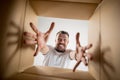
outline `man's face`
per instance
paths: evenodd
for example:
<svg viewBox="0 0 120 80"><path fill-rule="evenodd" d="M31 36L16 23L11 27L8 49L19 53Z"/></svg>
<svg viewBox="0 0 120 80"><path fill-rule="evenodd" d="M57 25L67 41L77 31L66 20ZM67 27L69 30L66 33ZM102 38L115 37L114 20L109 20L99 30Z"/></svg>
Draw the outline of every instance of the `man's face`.
<svg viewBox="0 0 120 80"><path fill-rule="evenodd" d="M57 51L62 52L64 52L66 50L69 40L68 35L67 34L63 34L61 33L57 35L56 38L55 43L56 41L56 47L55 47Z"/></svg>

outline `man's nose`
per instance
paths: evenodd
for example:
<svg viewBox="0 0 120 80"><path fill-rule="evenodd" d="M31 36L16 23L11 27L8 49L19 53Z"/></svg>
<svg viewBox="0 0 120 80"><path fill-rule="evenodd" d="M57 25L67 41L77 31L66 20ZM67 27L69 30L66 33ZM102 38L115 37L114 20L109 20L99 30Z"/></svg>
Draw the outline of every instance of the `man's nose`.
<svg viewBox="0 0 120 80"><path fill-rule="evenodd" d="M64 40L60 40L60 43L64 43Z"/></svg>

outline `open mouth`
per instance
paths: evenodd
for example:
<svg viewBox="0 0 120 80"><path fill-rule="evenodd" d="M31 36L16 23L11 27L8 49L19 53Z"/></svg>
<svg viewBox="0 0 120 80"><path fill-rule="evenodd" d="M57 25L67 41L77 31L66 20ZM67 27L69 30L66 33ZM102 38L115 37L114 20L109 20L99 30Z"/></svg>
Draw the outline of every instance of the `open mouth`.
<svg viewBox="0 0 120 80"><path fill-rule="evenodd" d="M63 44L58 44L56 50L59 52L64 52L65 50L65 45Z"/></svg>
<svg viewBox="0 0 120 80"><path fill-rule="evenodd" d="M64 48L64 44L59 44L58 46L62 48Z"/></svg>

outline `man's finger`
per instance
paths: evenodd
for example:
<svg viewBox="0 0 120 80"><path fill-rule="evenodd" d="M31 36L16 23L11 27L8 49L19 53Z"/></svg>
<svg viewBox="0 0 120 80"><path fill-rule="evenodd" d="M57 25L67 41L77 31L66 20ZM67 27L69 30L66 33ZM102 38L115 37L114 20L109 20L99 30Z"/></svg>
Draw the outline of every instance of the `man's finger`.
<svg viewBox="0 0 120 80"><path fill-rule="evenodd" d="M50 34L52 31L54 27L55 23L53 22L52 22L50 27L48 31L44 34L45 41L46 43L48 39Z"/></svg>
<svg viewBox="0 0 120 80"><path fill-rule="evenodd" d="M82 61L85 65L86 67L88 65L87 61L85 57L82 57L81 61L82 59Z"/></svg>
<svg viewBox="0 0 120 80"><path fill-rule="evenodd" d="M76 53L79 53L80 49L79 51L81 44L80 46L79 37L80 36L78 32L76 35Z"/></svg>
<svg viewBox="0 0 120 80"><path fill-rule="evenodd" d="M37 36L33 34L28 32L24 32L24 36L27 37L37 39Z"/></svg>
<svg viewBox="0 0 120 80"><path fill-rule="evenodd" d="M84 47L84 50L90 49L93 45L92 44L88 44L88 45Z"/></svg>
<svg viewBox="0 0 120 80"><path fill-rule="evenodd" d="M81 61L82 60L78 61L75 65L73 69L73 71L74 73L77 67L78 67L81 62Z"/></svg>
<svg viewBox="0 0 120 80"><path fill-rule="evenodd" d="M39 31L35 25L31 22L30 21L30 25L34 32L36 33L40 32Z"/></svg>
<svg viewBox="0 0 120 80"><path fill-rule="evenodd" d="M78 54L80 50L80 48L78 44L76 44L76 53Z"/></svg>
<svg viewBox="0 0 120 80"><path fill-rule="evenodd" d="M87 53L87 55L85 56L87 56L89 60L93 60L93 55L91 53Z"/></svg>
<svg viewBox="0 0 120 80"><path fill-rule="evenodd" d="M76 35L76 45L80 45L78 46L81 47L80 41L79 40L80 34L79 31Z"/></svg>
<svg viewBox="0 0 120 80"><path fill-rule="evenodd" d="M45 33L45 37L49 35L52 31L54 27L55 23L53 22L52 22L50 27L48 31Z"/></svg>
<svg viewBox="0 0 120 80"><path fill-rule="evenodd" d="M38 46L33 56L37 56L38 52L40 51L40 46Z"/></svg>
<svg viewBox="0 0 120 80"><path fill-rule="evenodd" d="M32 45L37 44L37 41L33 40L30 40L26 39L25 41L24 39L24 44L28 45Z"/></svg>
<svg viewBox="0 0 120 80"><path fill-rule="evenodd" d="M52 29L53 30L55 24L56 23L52 22L50 27L48 31L46 32L51 33Z"/></svg>

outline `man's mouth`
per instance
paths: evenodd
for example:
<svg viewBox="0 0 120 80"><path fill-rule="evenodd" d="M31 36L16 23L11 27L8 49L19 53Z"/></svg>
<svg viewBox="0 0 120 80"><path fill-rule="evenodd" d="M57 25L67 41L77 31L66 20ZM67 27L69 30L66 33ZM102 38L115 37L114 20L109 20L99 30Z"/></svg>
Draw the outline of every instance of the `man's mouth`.
<svg viewBox="0 0 120 80"><path fill-rule="evenodd" d="M64 47L64 44L60 44L57 46Z"/></svg>
<svg viewBox="0 0 120 80"><path fill-rule="evenodd" d="M64 52L65 50L65 45L63 44L58 44L56 50L59 52Z"/></svg>

